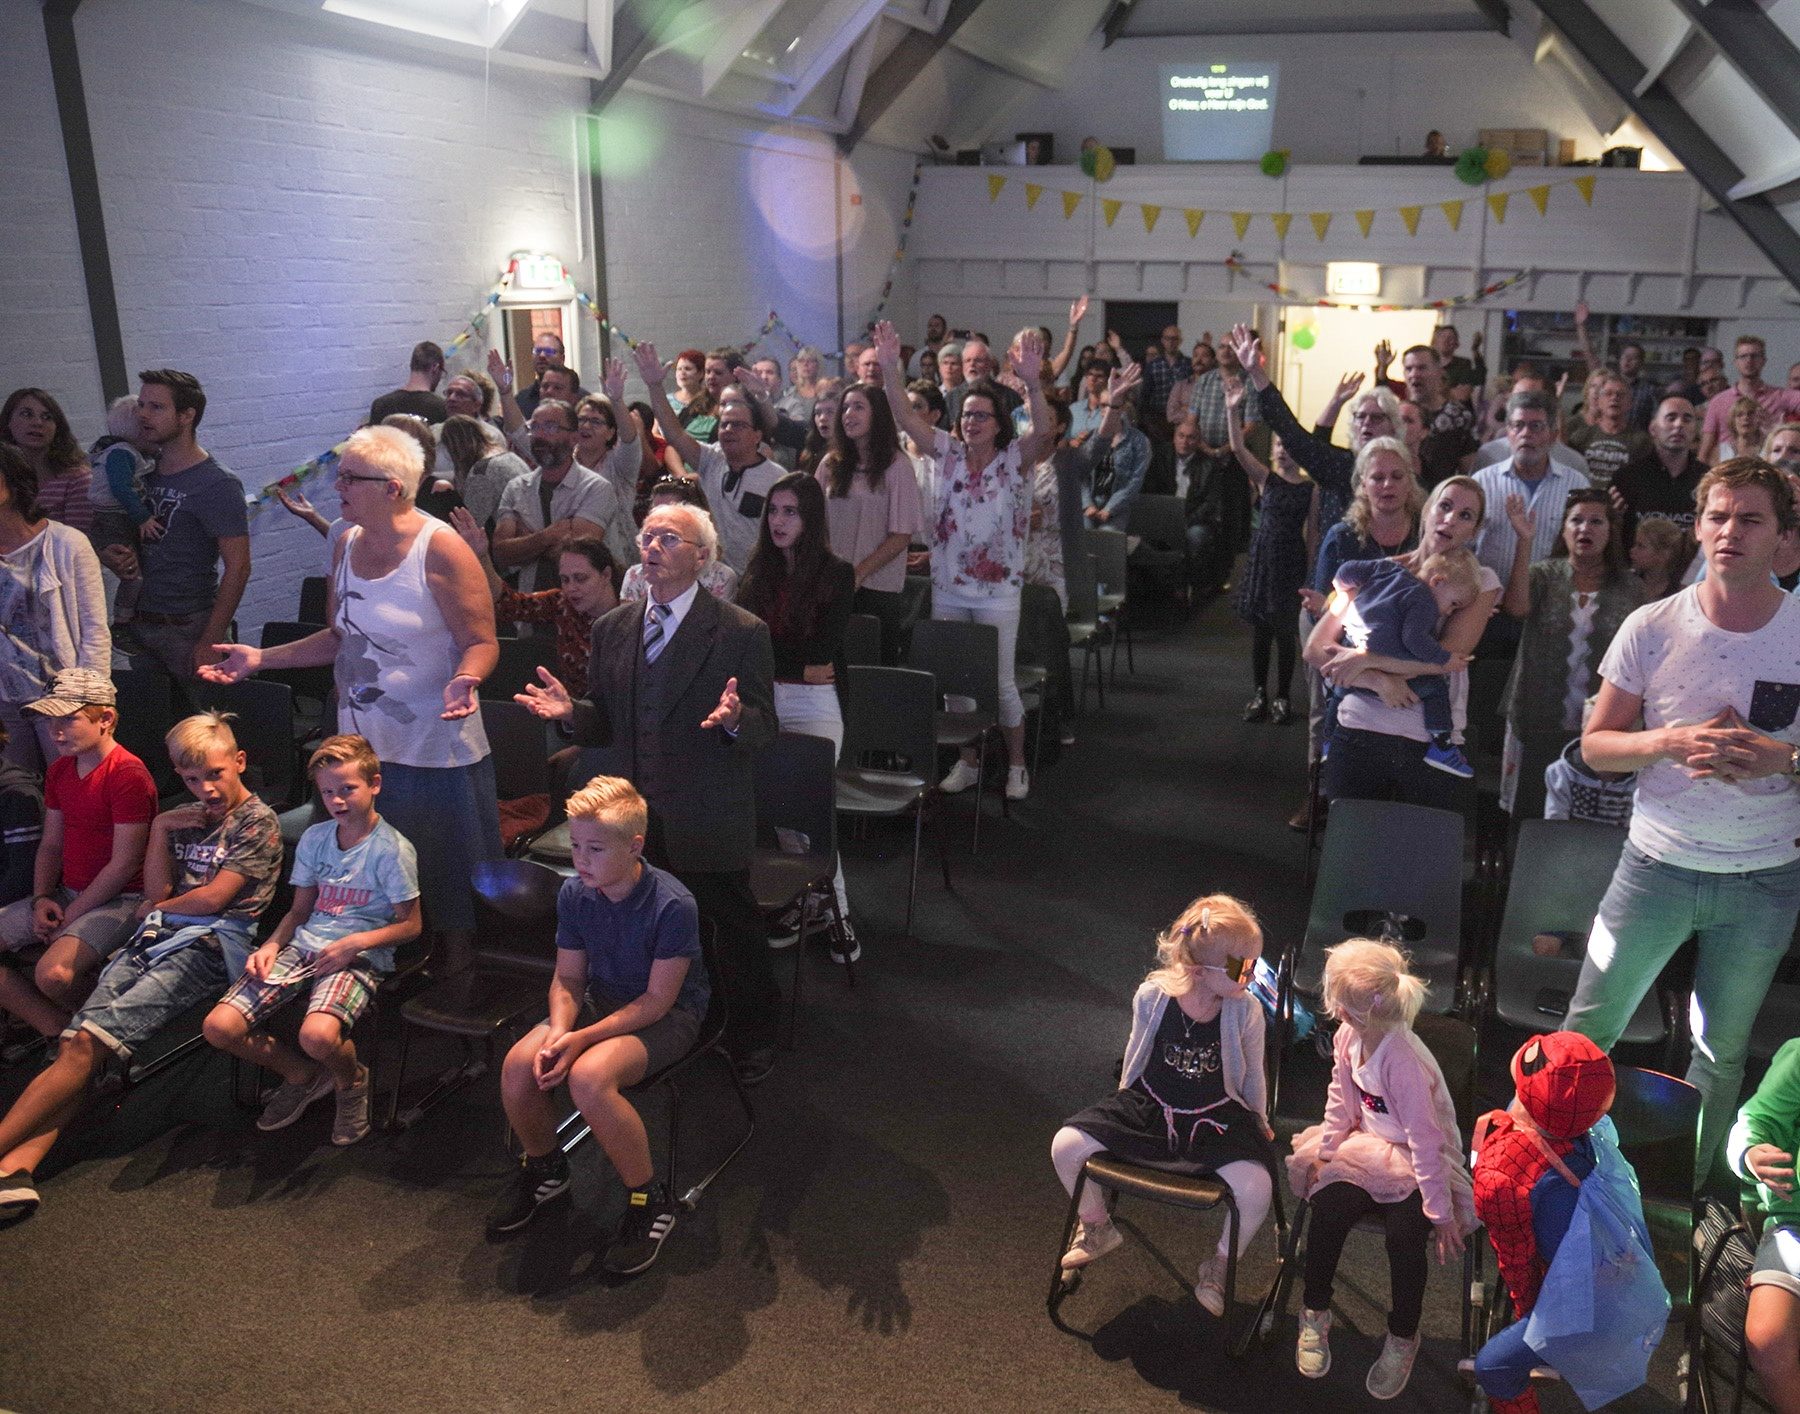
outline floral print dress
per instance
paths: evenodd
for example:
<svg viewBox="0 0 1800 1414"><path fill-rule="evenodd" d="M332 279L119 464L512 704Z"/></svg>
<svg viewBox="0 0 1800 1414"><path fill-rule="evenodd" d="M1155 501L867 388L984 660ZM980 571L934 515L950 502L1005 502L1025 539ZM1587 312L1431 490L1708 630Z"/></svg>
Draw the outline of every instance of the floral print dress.
<svg viewBox="0 0 1800 1414"><path fill-rule="evenodd" d="M963 444L939 430L932 447L940 468L929 527L933 591L958 597L997 600L1017 599L1022 588L1034 479L1023 470L1018 441L997 453L979 473L969 471Z"/></svg>

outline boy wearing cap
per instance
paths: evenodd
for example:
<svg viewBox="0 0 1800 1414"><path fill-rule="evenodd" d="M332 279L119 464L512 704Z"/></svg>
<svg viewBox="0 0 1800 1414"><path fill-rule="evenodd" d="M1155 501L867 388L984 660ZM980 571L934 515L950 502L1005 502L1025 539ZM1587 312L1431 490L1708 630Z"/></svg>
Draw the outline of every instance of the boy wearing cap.
<svg viewBox="0 0 1800 1414"><path fill-rule="evenodd" d="M156 788L144 762L115 741L117 693L108 674L75 667L56 673L49 696L27 704L24 710L45 717L59 754L46 771L44 832L35 859L32 897L0 909L0 951L16 951L39 944L46 948L31 974L0 967L0 1006L48 1038L59 1035L92 987L103 963L132 936L143 888L142 869L151 824L158 805Z"/></svg>

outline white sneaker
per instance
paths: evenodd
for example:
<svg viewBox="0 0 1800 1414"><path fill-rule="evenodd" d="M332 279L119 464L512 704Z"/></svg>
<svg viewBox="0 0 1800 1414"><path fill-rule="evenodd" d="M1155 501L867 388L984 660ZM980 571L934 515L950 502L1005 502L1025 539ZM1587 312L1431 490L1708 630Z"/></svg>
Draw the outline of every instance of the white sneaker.
<svg viewBox="0 0 1800 1414"><path fill-rule="evenodd" d="M1122 1236L1109 1218L1093 1224L1078 1221L1075 1238L1061 1260L1061 1267L1065 1272L1081 1268L1112 1251L1122 1243Z"/></svg>
<svg viewBox="0 0 1800 1414"><path fill-rule="evenodd" d="M979 773L977 768L959 756L954 766L939 784L939 789L944 795L960 793L976 785L979 780Z"/></svg>
<svg viewBox="0 0 1800 1414"><path fill-rule="evenodd" d="M1406 1388L1421 1342L1417 1336L1409 1340L1400 1339L1389 1333L1386 1338L1381 1354L1371 1367L1366 1382L1366 1389L1373 1398L1380 1400L1392 1400Z"/></svg>
<svg viewBox="0 0 1800 1414"><path fill-rule="evenodd" d="M1331 1363L1329 1336L1332 1318L1330 1312L1302 1309L1296 1351L1296 1367L1305 1378L1320 1379L1328 1373Z"/></svg>
<svg viewBox="0 0 1800 1414"><path fill-rule="evenodd" d="M1226 1258L1222 1255L1215 1253L1204 1261L1200 1266L1194 1292L1196 1299L1205 1310L1215 1317L1223 1317L1225 1310L1224 1282L1226 1269Z"/></svg>
<svg viewBox="0 0 1800 1414"><path fill-rule="evenodd" d="M1028 797L1030 787L1027 768L1022 766L1011 766L1008 770L1005 792L1006 799L1014 801L1023 800Z"/></svg>

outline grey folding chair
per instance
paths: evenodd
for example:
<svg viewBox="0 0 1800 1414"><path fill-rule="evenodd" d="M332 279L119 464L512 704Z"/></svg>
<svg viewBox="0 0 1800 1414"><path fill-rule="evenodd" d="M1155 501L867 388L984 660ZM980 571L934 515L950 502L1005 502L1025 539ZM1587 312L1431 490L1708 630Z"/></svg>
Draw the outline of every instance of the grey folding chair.
<svg viewBox="0 0 1800 1414"><path fill-rule="evenodd" d="M1124 639L1128 660L1128 671L1135 673L1131 636L1129 602L1129 567L1128 540L1125 533L1117 530L1089 528L1086 539L1095 561L1098 609L1103 620L1110 622L1113 632L1109 672L1116 684L1116 661L1120 638Z"/></svg>
<svg viewBox="0 0 1800 1414"><path fill-rule="evenodd" d="M974 746L978 752L978 778L974 793L974 818L971 851L977 853L988 738L999 725L998 630L994 625L959 621L925 620L914 627L907 666L934 675L940 696L934 725L938 746L959 749ZM973 707L950 707L951 698L967 699Z"/></svg>

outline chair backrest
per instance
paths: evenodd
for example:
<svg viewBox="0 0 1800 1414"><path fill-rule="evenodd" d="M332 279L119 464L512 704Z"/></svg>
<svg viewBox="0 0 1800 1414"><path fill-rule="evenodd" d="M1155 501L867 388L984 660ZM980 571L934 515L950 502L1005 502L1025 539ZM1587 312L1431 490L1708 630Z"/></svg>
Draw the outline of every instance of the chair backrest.
<svg viewBox="0 0 1800 1414"><path fill-rule="evenodd" d="M265 680L283 682L292 688L296 697L323 701L331 695L335 684L333 667L327 664L308 668L267 670L262 675ZM308 622L271 620L264 623L261 631L260 646L266 649L301 640L321 631L322 624Z"/></svg>
<svg viewBox="0 0 1800 1414"><path fill-rule="evenodd" d="M963 621L925 620L914 626L907 666L935 676L939 694L972 697L978 711L997 713L999 704L998 655L998 629L995 625Z"/></svg>
<svg viewBox="0 0 1800 1414"><path fill-rule="evenodd" d="M181 789L164 747L163 738L176 719L172 679L156 659L135 655L130 670L113 673L117 699L118 723L114 738L144 762L157 784L159 794L168 795Z"/></svg>
<svg viewBox="0 0 1800 1414"><path fill-rule="evenodd" d="M478 922L474 953L483 962L550 969L554 963L557 897L567 876L539 863L526 860L502 859L477 862L471 876Z"/></svg>
<svg viewBox="0 0 1800 1414"><path fill-rule="evenodd" d="M1424 1013L1416 1019L1414 1031L1433 1056L1443 1074L1453 1102L1462 1137L1467 1140L1472 1134L1475 1117L1475 1091L1478 1033L1468 1022L1454 1016Z"/></svg>
<svg viewBox="0 0 1800 1414"><path fill-rule="evenodd" d="M1140 494L1131 504L1130 531L1147 542L1164 549L1180 549L1186 545L1186 511L1183 497L1159 494L1150 495Z"/></svg>
<svg viewBox="0 0 1800 1414"><path fill-rule="evenodd" d="M845 738L841 760L846 767L861 767L872 754L883 757L881 769L891 769L890 759L899 758L903 772L929 780L936 779L936 733L937 685L932 674L912 669L855 665L847 668Z"/></svg>
<svg viewBox="0 0 1800 1414"><path fill-rule="evenodd" d="M196 683L192 689L197 707L235 714L232 725L239 747L248 757L247 783L272 808L279 811L299 804L306 793L298 750L292 690L286 683L253 678L234 684Z"/></svg>
<svg viewBox="0 0 1800 1414"><path fill-rule="evenodd" d="M1128 571L1128 540L1124 532L1108 529L1089 529L1086 533L1087 546L1094 557L1097 584L1105 586L1106 593L1123 594L1127 591Z"/></svg>
<svg viewBox="0 0 1800 1414"><path fill-rule="evenodd" d="M882 629L880 619L873 615L853 613L847 619L844 641L845 660L847 664L881 665Z"/></svg>
<svg viewBox="0 0 1800 1414"><path fill-rule="evenodd" d="M1411 956L1413 968L1431 984L1426 1007L1440 1013L1454 1006L1461 950L1463 854L1463 817L1453 812L1396 802L1343 800L1333 803L1324 839L1297 979L1303 991L1315 993L1323 970L1323 950L1353 936L1381 936L1384 923L1392 923L1398 944Z"/></svg>
<svg viewBox="0 0 1800 1414"><path fill-rule="evenodd" d="M1587 933L1620 858L1628 834L1624 828L1583 822L1528 819L1520 824L1509 886L1499 932L1496 965L1501 968L1509 956L1530 952L1532 939L1537 933Z"/></svg>
<svg viewBox="0 0 1800 1414"><path fill-rule="evenodd" d="M529 684L538 683L537 668L545 667L560 675L555 639L547 635L539 637L498 637L499 660L493 673L481 684L479 695L484 699L497 699L509 701ZM570 684L577 696L585 690L585 683Z"/></svg>
<svg viewBox="0 0 1800 1414"><path fill-rule="evenodd" d="M1699 1090L1684 1080L1658 1072L1625 1065L1615 1065L1617 1088L1611 1114L1619 1136L1621 1154L1634 1166L1644 1201L1691 1210L1694 1199L1694 1176L1701 1101Z"/></svg>
<svg viewBox="0 0 1800 1414"><path fill-rule="evenodd" d="M328 604L327 581L326 576L309 576L302 580L297 616L297 620L319 626L326 625Z"/></svg>
<svg viewBox="0 0 1800 1414"><path fill-rule="evenodd" d="M1064 568L1069 620L1075 623L1096 623L1098 616L1097 579L1094 554L1085 548L1066 556Z"/></svg>
<svg viewBox="0 0 1800 1414"><path fill-rule="evenodd" d="M831 859L836 853L835 751L827 738L783 731L758 751L754 759L754 780L758 833L766 844L775 844L777 828L805 834L809 842L807 853Z"/></svg>
<svg viewBox="0 0 1800 1414"><path fill-rule="evenodd" d="M530 796L552 794L552 780L545 724L522 705L510 700L484 699L480 703L482 722L492 751L498 799L514 800Z"/></svg>

